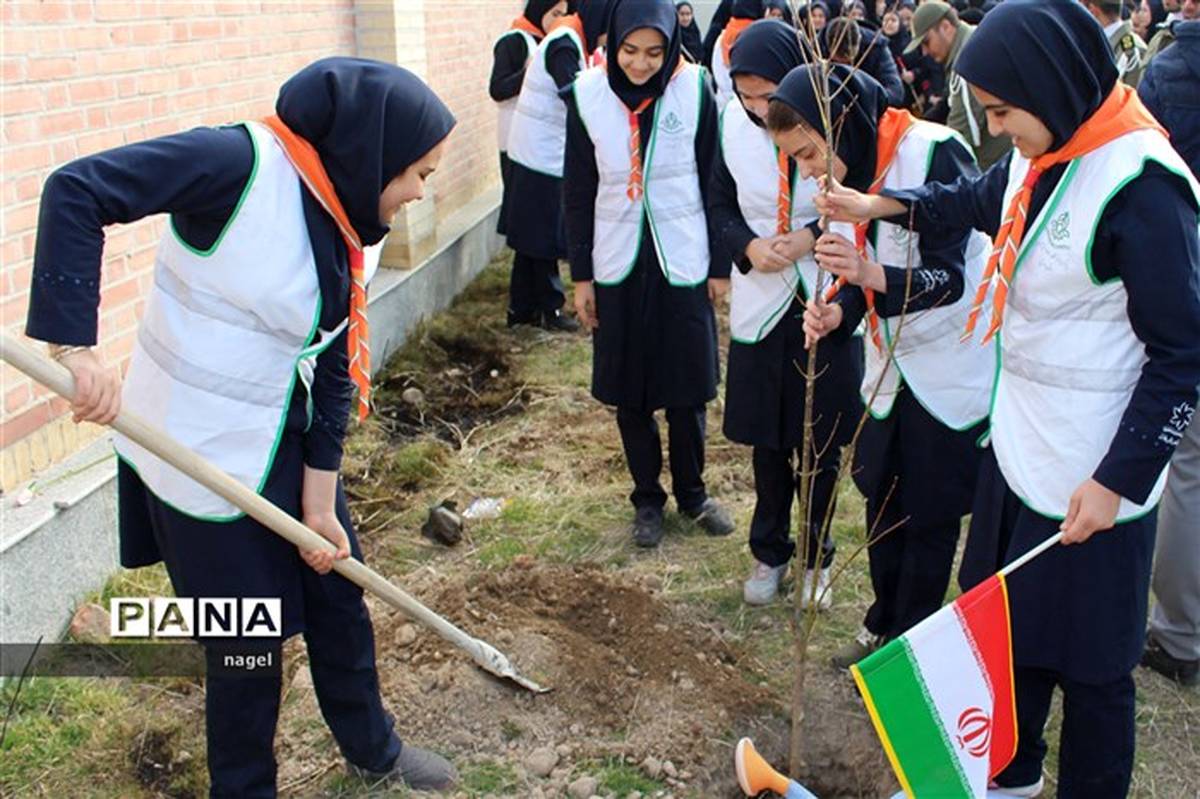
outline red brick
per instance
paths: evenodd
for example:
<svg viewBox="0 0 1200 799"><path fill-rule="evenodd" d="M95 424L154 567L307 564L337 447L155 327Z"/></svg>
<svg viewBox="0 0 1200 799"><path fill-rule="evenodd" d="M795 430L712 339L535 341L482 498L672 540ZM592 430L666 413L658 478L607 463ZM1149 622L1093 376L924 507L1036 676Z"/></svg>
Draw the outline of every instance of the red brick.
<svg viewBox="0 0 1200 799"><path fill-rule="evenodd" d="M75 133L85 128L85 116L83 112L76 110L69 110L45 114L38 118L38 127L40 135L47 137L55 137Z"/></svg>
<svg viewBox="0 0 1200 799"><path fill-rule="evenodd" d="M27 63L27 77L28 81L59 80L75 76L77 66L74 57L54 56L52 57L30 58Z"/></svg>
<svg viewBox="0 0 1200 799"><path fill-rule="evenodd" d="M43 106L43 92L35 87L20 87L0 89L0 113L9 116L40 110Z"/></svg>
<svg viewBox="0 0 1200 799"><path fill-rule="evenodd" d="M68 87L68 91L72 104L81 105L111 100L116 96L116 88L112 80L103 78L73 82Z"/></svg>

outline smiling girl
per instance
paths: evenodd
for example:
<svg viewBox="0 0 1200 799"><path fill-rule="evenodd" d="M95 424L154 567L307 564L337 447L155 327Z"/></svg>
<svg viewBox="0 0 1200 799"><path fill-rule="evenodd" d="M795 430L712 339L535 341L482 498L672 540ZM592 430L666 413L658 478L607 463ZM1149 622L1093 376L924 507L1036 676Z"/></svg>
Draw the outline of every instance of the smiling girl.
<svg viewBox="0 0 1200 799"><path fill-rule="evenodd" d="M670 0L618 0L609 27L609 68L592 68L578 76L569 110L564 201L576 309L582 322L594 333L592 395L617 409L617 421L635 488L630 498L637 512L632 536L639 547L656 547L663 536L663 509L667 497L659 481L663 458L654 411L666 408L673 491L679 510L716 536L733 532L732 521L719 503L708 497L703 479L706 403L715 397L718 378L716 323L711 300L727 290L730 264L711 254L705 212L708 177L716 144L716 112L702 68L682 62L676 12Z"/></svg>
<svg viewBox="0 0 1200 799"><path fill-rule="evenodd" d="M1194 410L1200 378L1200 305L1195 266L1200 260L1197 226L1200 187L1134 91L1121 84L1104 32L1082 5L1070 0L1008 0L989 13L959 57L958 70L985 109L992 135L1010 137L1016 150L982 176L874 197L838 190L818 207L843 219L888 218L914 211L918 229L982 230L996 237L987 277L975 299L967 336L1001 345L1001 365L991 411L991 449L985 459L959 581L964 591L1059 531L1068 546L1054 547L1009 577L1019 743L1016 759L996 780L1015 796L1035 796L1041 790L1045 724L1055 686L1064 692L1057 796L1105 799L1127 796L1133 767L1135 690L1131 673L1143 649L1156 511L1167 466Z"/></svg>

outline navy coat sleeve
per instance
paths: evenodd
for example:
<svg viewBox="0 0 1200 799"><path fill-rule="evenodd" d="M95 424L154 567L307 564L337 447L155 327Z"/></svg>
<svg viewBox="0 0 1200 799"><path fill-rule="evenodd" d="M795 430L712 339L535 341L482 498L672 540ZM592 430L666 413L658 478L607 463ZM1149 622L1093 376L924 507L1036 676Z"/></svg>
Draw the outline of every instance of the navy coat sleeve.
<svg viewBox="0 0 1200 799"><path fill-rule="evenodd" d="M593 144L586 130L573 98L568 98L567 128L564 167L563 196L563 208L568 257L572 280L577 282L593 280L592 254L594 233L594 211L599 179Z"/></svg>
<svg viewBox="0 0 1200 799"><path fill-rule="evenodd" d="M694 150L703 207L707 209L708 201L712 194L712 178L714 166L719 156L719 135L718 118L715 97L707 81L701 81L700 115ZM713 226L707 216L705 222L708 228L710 260L709 279L729 279L732 265L718 236L714 234Z"/></svg>
<svg viewBox="0 0 1200 799"><path fill-rule="evenodd" d="M716 149L709 189L707 204L711 235L722 250L721 257L736 265L743 274L749 273L753 267L745 254L746 248L756 236L746 222L738 203L737 185L724 158L722 149L719 145Z"/></svg>
<svg viewBox="0 0 1200 799"><path fill-rule="evenodd" d="M572 40L566 37L560 37L549 44L545 54L547 69L555 83L564 102L570 105L569 99L572 85L579 71L580 61L580 52Z"/></svg>
<svg viewBox="0 0 1200 799"><path fill-rule="evenodd" d="M883 264L888 288L882 295L876 294L876 310L882 317L894 317L906 312L915 312L955 303L961 298L965 283L965 251L971 234L969 229L931 226L921 231L919 244L922 266L908 271L905 264ZM935 145L927 178L934 183L950 182L960 178L977 178L979 172L969 151L954 138ZM902 223L907 228L908 219Z"/></svg>
<svg viewBox="0 0 1200 799"><path fill-rule="evenodd" d="M1128 295L1128 313L1134 332L1143 343L1148 357L1110 448L1093 476L1098 482L1135 503L1144 502L1182 437L1195 408L1200 377L1200 248L1197 233L1197 207L1185 182L1152 162L1143 173L1119 191L1103 213L1092 248L1093 273L1101 281L1121 279ZM1146 259L1146 242L1153 242L1154 259Z"/></svg>
<svg viewBox="0 0 1200 799"><path fill-rule="evenodd" d="M1004 193L1007 185L1009 165L1012 156L1010 152L981 175L976 170L948 182L927 182L924 186L902 190L882 190L880 194L900 201L914 211L913 222L916 229L924 235L926 231L942 228L954 230L979 230L994 238L1000 223ZM908 213L887 220L907 227ZM1036 195L1031 205L1031 210L1038 205Z"/></svg>
<svg viewBox="0 0 1200 799"><path fill-rule="evenodd" d="M898 69L889 49L886 37L882 34L876 33L872 34L863 29L870 39L864 38L863 47L869 49L862 61L861 68L879 82L885 90L889 106L905 107L905 88Z"/></svg>
<svg viewBox="0 0 1200 799"><path fill-rule="evenodd" d="M493 66L489 83L489 94L492 100L499 102L513 98L519 94L523 81L529 54L524 37L515 33L503 36L495 44L493 52Z"/></svg>

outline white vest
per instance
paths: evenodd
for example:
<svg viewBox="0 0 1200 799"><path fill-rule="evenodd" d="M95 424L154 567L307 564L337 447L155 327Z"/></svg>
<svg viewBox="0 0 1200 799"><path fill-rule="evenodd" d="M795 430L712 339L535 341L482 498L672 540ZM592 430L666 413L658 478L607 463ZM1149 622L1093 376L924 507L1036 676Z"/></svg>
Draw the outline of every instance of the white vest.
<svg viewBox="0 0 1200 799"><path fill-rule="evenodd" d="M930 414L952 430L965 430L987 417L996 369L996 348L959 342L989 254L990 243L983 233L973 232L966 248L963 295L955 302L907 314L889 319L880 317L880 331L885 351L881 353L868 336L864 337L865 368L861 394L864 402L870 401L870 412L878 419L889 415L903 383ZM899 190L925 184L934 146L958 135L945 126L918 120L903 138L881 188ZM868 242L868 257L887 266L921 268L920 237L904 227L878 221ZM908 293L911 298L947 292L947 284L925 284L915 276ZM889 363L886 350L893 335L897 340ZM845 235L853 241L852 230Z"/></svg>
<svg viewBox="0 0 1200 799"><path fill-rule="evenodd" d="M497 103L498 111L497 123L498 139L498 145L501 152L506 152L513 118L518 100L515 96ZM526 69L537 47L537 42L531 34L521 29L513 29L504 33L497 39L497 43L506 37L512 35L518 35L523 39L527 53L526 60Z"/></svg>
<svg viewBox="0 0 1200 799"><path fill-rule="evenodd" d="M1165 138L1154 131L1137 131L1125 135L1070 163L1054 192L1030 227L1020 250L1001 330L1001 365L992 412L992 440L999 466L1011 489L1033 510L1049 518L1064 519L1072 493L1092 475L1109 449L1147 359L1142 342L1136 336L1128 319L1126 290L1119 279L1100 284L1089 269L1093 234L1108 203L1125 183L1140 173L1149 159L1186 178L1199 199L1200 188L1184 163ZM1166 480L1166 467L1144 505L1122 499L1116 521L1123 522L1142 516L1157 504ZM1006 209L1028 171L1029 161L1014 151L1002 209ZM1150 242L1146 267L1153 268Z"/></svg>
<svg viewBox="0 0 1200 799"><path fill-rule="evenodd" d="M599 180L595 204L593 250L594 279L598 284L620 284L632 270L640 246L644 215L647 219L661 269L672 286L693 286L706 282L710 265L706 217L695 156L695 141L703 92L704 68L687 64L671 79L663 96L655 103L652 134L643 157L643 197L630 201L627 192L631 168L629 110L610 88L604 68L591 68L579 74L574 86L576 104L594 147Z"/></svg>
<svg viewBox="0 0 1200 799"><path fill-rule="evenodd" d="M246 123L255 151L255 165L239 205L215 244L206 252L196 251L177 237L169 224L157 252L153 287L148 298L123 389L122 406L164 430L167 434L255 491L261 491L274 459L296 379L310 386L316 357L341 332L318 330L321 306L318 281L301 199L302 186L294 169L270 132L258 123ZM232 505L119 433L113 438L119 456L136 470L146 486L159 498L185 514L208 521L232 521L243 515ZM367 251L368 270L372 272L380 254L377 247Z"/></svg>
<svg viewBox="0 0 1200 799"><path fill-rule="evenodd" d="M725 162L736 184L738 206L746 223L756 236L767 238L776 235L778 207L778 151L766 130L754 124L740 101L734 100L722 112L720 141ZM744 274L735 266L731 271L731 291L730 314L732 339L741 343L752 344L763 339L774 329L796 296L801 284L804 297L810 297L817 280L817 266L811 254L793 264L792 269L773 273L754 271ZM792 180L791 230L800 230L819 216L811 200L817 191L816 180L801 178L797 169Z"/></svg>
<svg viewBox="0 0 1200 799"><path fill-rule="evenodd" d="M566 108L546 64L546 56L551 43L563 37L569 37L578 49L580 69L584 67L584 47L574 30L567 26L561 26L545 37L535 50L528 66L523 84L515 106L507 146L510 159L534 171L558 178L562 178L566 133Z"/></svg>
<svg viewBox="0 0 1200 799"><path fill-rule="evenodd" d="M725 61L724 48L724 40L726 33L723 31L718 38L714 47L712 61L713 78L716 86L717 109L723 110L731 100L736 99L736 92L730 72L730 64Z"/></svg>

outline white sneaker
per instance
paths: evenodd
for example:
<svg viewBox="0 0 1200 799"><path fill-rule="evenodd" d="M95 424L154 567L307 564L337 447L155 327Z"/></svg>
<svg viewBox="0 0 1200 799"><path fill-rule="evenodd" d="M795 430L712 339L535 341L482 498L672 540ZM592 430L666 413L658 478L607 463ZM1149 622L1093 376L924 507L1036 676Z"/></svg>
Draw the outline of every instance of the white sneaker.
<svg viewBox="0 0 1200 799"><path fill-rule="evenodd" d="M817 580L816 590L817 610L828 610L832 605L832 593L830 589L830 568L825 568L820 570L806 569L801 588L801 609L807 609L813 596L813 579Z"/></svg>
<svg viewBox="0 0 1200 799"><path fill-rule="evenodd" d="M993 784L989 785L988 792L988 797L1010 797L1031 798L1040 796L1044 789L1044 778L1040 777L1036 783L1024 786L1004 787Z"/></svg>
<svg viewBox="0 0 1200 799"><path fill-rule="evenodd" d="M788 568L786 563L777 567L773 567L755 560L755 567L750 577L745 581L743 589L743 597L746 604L759 606L771 604L778 596L779 588Z"/></svg>

